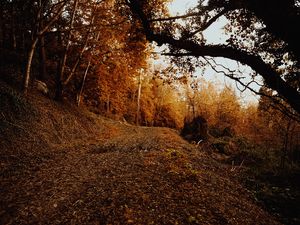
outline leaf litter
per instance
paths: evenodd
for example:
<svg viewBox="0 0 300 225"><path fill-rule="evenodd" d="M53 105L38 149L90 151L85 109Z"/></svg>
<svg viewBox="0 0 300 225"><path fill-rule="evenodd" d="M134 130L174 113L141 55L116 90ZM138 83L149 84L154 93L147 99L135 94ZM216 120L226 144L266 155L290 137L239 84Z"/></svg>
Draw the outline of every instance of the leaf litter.
<svg viewBox="0 0 300 225"><path fill-rule="evenodd" d="M151 128L134 126L111 120L82 111L57 104L31 96L30 100L39 113L32 119L12 121L24 129L13 129L13 125L8 126L2 136L0 144L2 151L0 173L0 224L175 224L280 224L259 205L251 194L238 181L236 171L231 171L231 167L217 162L205 151L184 141L175 130L164 128Z"/></svg>

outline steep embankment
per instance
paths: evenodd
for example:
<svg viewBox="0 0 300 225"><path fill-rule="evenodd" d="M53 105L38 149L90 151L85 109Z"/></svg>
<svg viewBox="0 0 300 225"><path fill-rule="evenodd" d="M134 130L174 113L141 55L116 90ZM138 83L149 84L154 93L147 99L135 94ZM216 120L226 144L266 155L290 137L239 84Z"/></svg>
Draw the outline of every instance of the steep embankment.
<svg viewBox="0 0 300 225"><path fill-rule="evenodd" d="M71 106L54 102L36 93L25 99L8 87L1 83L0 88L0 164L0 224L7 224L269 224L279 224L256 204L249 193L233 179L235 174L229 168L214 161L203 152L181 139L175 131L167 128L153 128L137 127L103 118Z"/></svg>

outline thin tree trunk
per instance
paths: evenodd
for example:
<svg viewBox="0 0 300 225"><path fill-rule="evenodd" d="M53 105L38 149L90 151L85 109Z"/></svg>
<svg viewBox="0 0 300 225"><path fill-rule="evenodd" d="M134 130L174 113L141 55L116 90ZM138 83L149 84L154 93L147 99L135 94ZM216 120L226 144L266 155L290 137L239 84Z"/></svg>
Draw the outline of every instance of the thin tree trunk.
<svg viewBox="0 0 300 225"><path fill-rule="evenodd" d="M27 31L25 27L26 27L25 24L27 22L23 21L22 22L19 26L20 26L20 33L21 31L20 37L20 41L19 48L23 54L24 53L26 52L26 43L25 45L26 41L25 42L26 38L26 33ZM22 10L25 11L25 3L22 7Z"/></svg>
<svg viewBox="0 0 300 225"><path fill-rule="evenodd" d="M41 80L44 80L46 77L46 53L44 43L44 37L41 37L40 41L39 42L40 46L39 47L39 74L38 78Z"/></svg>
<svg viewBox="0 0 300 225"><path fill-rule="evenodd" d="M38 37L36 37L36 38L33 42L30 49L28 56L28 58L27 62L25 75L23 81L23 92L26 96L27 92L29 83L31 67L32 63L32 61L36 46L38 41Z"/></svg>
<svg viewBox="0 0 300 225"><path fill-rule="evenodd" d="M12 46L13 50L16 50L17 46L16 33L16 29L15 25L16 27L15 18L16 20L14 4L12 1L12 13L11 28L11 36Z"/></svg>
<svg viewBox="0 0 300 225"><path fill-rule="evenodd" d="M55 78L56 87L55 91L55 95L54 99L58 101L61 101L62 94L62 84L60 74L61 68L62 58L58 58L57 61L56 80ZM62 37L61 31L59 25L57 28L57 41L59 45L59 48L63 48Z"/></svg>
<svg viewBox="0 0 300 225"><path fill-rule="evenodd" d="M90 56L87 67L84 74L81 84L80 91L77 96L77 105L79 106L81 102L81 98L83 90L87 75L89 68L91 64L91 58ZM96 42L98 41L100 36L100 33L99 30L96 36ZM94 18L93 16L92 23ZM91 47L94 48L94 45Z"/></svg>
<svg viewBox="0 0 300 225"><path fill-rule="evenodd" d="M4 46L5 33L3 32L5 32L4 21L4 13L3 6L2 4L4 3L0 3L0 47L3 48Z"/></svg>
<svg viewBox="0 0 300 225"><path fill-rule="evenodd" d="M45 33L50 27L58 18L59 16L62 12L65 5L65 1L61 6L56 15L50 20L46 26L37 33L37 35L33 36L33 39L28 56L26 71L23 80L23 92L26 96L28 90L28 86L30 78L30 74L32 63L33 56L36 48L36 46L40 37L44 35Z"/></svg>
<svg viewBox="0 0 300 225"><path fill-rule="evenodd" d="M295 135L292 135L296 132L295 131L296 126L294 122L293 124L292 122L291 127L289 134L290 133L289 137L290 135L289 142L289 158L293 161L294 161L293 154L293 146L295 146L294 141L294 139Z"/></svg>
<svg viewBox="0 0 300 225"><path fill-rule="evenodd" d="M137 106L136 121L136 125L139 125L140 121L140 107L141 91L141 74L139 74L138 83L138 91L137 102Z"/></svg>
<svg viewBox="0 0 300 225"><path fill-rule="evenodd" d="M45 37L43 36L41 36L39 40L39 74L38 78L41 80L44 80L46 77L46 58L45 41ZM42 29L43 25L43 21L41 21L40 24L40 29Z"/></svg>
<svg viewBox="0 0 300 225"><path fill-rule="evenodd" d="M87 75L91 62L91 60L89 60L88 64L85 71L81 84L80 90L77 96L77 106L79 106L81 102L81 98L85 82Z"/></svg>
<svg viewBox="0 0 300 225"><path fill-rule="evenodd" d="M67 85L75 73L77 68L79 64L81 59L82 59L83 54L88 42L88 37L87 37L84 45L82 49L81 50L80 54L77 59L71 70L70 74L69 75L65 81L63 83L64 86Z"/></svg>
<svg viewBox="0 0 300 225"><path fill-rule="evenodd" d="M285 167L285 163L287 156L289 137L289 132L291 124L291 119L289 119L286 130L284 140L283 150L283 154L281 158L281 168L284 169Z"/></svg>
<svg viewBox="0 0 300 225"><path fill-rule="evenodd" d="M108 115L110 112L110 95L108 95L106 105L107 109L106 107L107 113Z"/></svg>
<svg viewBox="0 0 300 225"><path fill-rule="evenodd" d="M70 42L72 31L74 21L77 8L78 4L78 0L75 0L70 23L70 30L67 36L67 40L66 41L67 43L63 53L62 60L60 64L61 68L60 67L59 80L60 84L58 84L56 95L55 99L58 100L62 98L63 87L63 83L64 73L66 65L68 51L70 47Z"/></svg>
<svg viewBox="0 0 300 225"><path fill-rule="evenodd" d="M85 42L76 61L72 68L71 72L70 74L64 82L63 84L64 86L68 84L72 77L74 75L79 64L81 59L82 59L83 54L87 46L90 34L92 27L92 25L95 17L93 14L93 16L90 23L90 27L87 33L86 37Z"/></svg>
<svg viewBox="0 0 300 225"><path fill-rule="evenodd" d="M54 99L58 101L60 101L62 96L61 94L62 92L62 85L61 85L62 83L60 77L61 61L61 59L58 59L57 61L57 65L56 80L55 79L56 85L55 95ZM58 36L58 43L61 44L61 34L59 31Z"/></svg>

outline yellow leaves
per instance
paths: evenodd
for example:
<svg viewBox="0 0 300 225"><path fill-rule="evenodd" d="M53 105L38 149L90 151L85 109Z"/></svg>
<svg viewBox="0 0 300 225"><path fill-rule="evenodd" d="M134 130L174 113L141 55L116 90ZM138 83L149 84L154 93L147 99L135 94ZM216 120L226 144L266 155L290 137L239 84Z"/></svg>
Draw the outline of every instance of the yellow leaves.
<svg viewBox="0 0 300 225"><path fill-rule="evenodd" d="M173 0L151 0L149 1L143 1L143 8L148 15L150 13L154 14L154 12L157 16L161 16L169 14L168 13L167 7L167 3L171 2Z"/></svg>
<svg viewBox="0 0 300 225"><path fill-rule="evenodd" d="M147 62L150 52L147 48L147 43L143 35L137 31L137 24L126 19L120 5L114 0L110 1L102 1L98 8L96 17L95 26L101 35L100 35L91 52L95 60L93 62L95 68L94 73L88 76L86 84L86 97L88 103L93 102L93 106L97 106L97 111L104 113L108 116L116 116L122 118L135 111L130 108L132 101L129 96L135 91L134 77L138 76L141 68L147 67Z"/></svg>

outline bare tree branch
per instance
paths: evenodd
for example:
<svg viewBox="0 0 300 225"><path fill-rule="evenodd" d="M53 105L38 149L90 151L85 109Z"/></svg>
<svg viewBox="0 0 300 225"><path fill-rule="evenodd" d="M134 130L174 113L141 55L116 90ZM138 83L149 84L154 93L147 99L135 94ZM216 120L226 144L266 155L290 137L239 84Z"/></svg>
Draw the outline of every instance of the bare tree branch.
<svg viewBox="0 0 300 225"><path fill-rule="evenodd" d="M241 92L245 91L247 89L256 94L257 95L261 96L266 97L271 100L271 102L270 106L279 111L290 118L299 122L300 122L299 115L298 115L285 105L282 102L282 98L281 98L278 96L274 96L268 95L262 92L257 91L254 89L250 87L250 84L254 82L260 86L263 86L259 84L254 80L251 81L246 84L241 81L241 79L244 77L235 77L234 75L234 71L232 71L229 73L227 73L221 70L217 70L213 64L206 58L208 57L203 57L213 70L218 73L222 73L225 76L233 80L235 80L236 83L240 84L245 89L241 90ZM218 64L213 60L213 59L209 59L212 60L216 65L223 66ZM228 69L228 68L223 67L223 68Z"/></svg>
<svg viewBox="0 0 300 225"><path fill-rule="evenodd" d="M151 19L147 21L149 22L158 22L167 21L181 19L185 19L190 17L201 16L202 14L202 12L196 12L194 13L190 13L183 15L170 17L164 18Z"/></svg>
<svg viewBox="0 0 300 225"><path fill-rule="evenodd" d="M205 30L215 22L223 15L227 12L228 12L228 9L225 9L221 11L213 17L207 22L198 29L194 31L185 38L186 39L188 39L192 37L198 33L203 31Z"/></svg>

